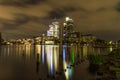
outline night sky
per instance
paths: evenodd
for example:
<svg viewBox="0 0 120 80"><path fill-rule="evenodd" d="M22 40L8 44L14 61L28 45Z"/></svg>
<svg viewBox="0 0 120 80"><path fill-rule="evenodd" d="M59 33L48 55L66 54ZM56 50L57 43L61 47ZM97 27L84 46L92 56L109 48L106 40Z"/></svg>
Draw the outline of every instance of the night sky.
<svg viewBox="0 0 120 80"><path fill-rule="evenodd" d="M43 33L48 29L48 24L50 24L56 17L61 23L63 22L65 17L67 16L72 17L75 23L75 30L76 30L83 33L91 33L103 39L110 40L116 40L120 39L120 0L0 0L0 32L2 32L3 38L7 39L14 38L21 38L26 37L39 36Z"/></svg>

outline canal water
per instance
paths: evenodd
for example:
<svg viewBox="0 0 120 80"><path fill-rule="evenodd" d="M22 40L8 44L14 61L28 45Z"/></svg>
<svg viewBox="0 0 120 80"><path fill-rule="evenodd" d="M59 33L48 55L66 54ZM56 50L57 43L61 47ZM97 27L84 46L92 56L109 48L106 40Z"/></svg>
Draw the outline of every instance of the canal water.
<svg viewBox="0 0 120 80"><path fill-rule="evenodd" d="M60 45L4 45L0 46L0 80L88 80L93 79L93 75L90 74L87 70L87 68L88 62L83 59L86 59L88 54L100 54L105 55L112 51L112 47L106 48L94 48L90 46L78 46L80 47L73 45L63 45L61 49L59 46ZM60 51L60 50L62 50L61 54Z"/></svg>

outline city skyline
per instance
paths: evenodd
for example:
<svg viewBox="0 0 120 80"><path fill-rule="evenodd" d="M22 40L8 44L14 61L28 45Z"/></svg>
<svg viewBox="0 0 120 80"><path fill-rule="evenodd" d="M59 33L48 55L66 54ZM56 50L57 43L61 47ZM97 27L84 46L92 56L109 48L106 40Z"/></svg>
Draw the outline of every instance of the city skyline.
<svg viewBox="0 0 120 80"><path fill-rule="evenodd" d="M0 11L1 9L0 18L0 32L2 32L3 37L6 38L16 38L29 37L37 35L37 36L40 35L48 30L49 26L51 23L55 18L58 19L61 23L64 21L66 16L67 16L71 17L74 21L75 25L75 30L84 33L89 33L94 34L99 37L104 39L111 40L118 40L120 39L119 34L120 36L120 22L119 24L120 19L119 14L120 16L120 1L118 0L105 0L107 1L102 0L98 1L94 0L88 1L90 0L73 0L75 1L63 0L24 0L0 0Z"/></svg>

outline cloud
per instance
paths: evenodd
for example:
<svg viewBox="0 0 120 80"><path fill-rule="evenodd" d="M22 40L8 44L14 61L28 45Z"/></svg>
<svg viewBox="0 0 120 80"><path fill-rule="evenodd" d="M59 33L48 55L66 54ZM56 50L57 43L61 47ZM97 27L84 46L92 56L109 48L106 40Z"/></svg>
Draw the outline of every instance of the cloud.
<svg viewBox="0 0 120 80"><path fill-rule="evenodd" d="M46 31L48 29L47 25L51 23L54 18L60 19L61 23L67 15L74 19L76 30L80 32L92 32L90 33L98 32L99 34L102 33L107 35L109 36L111 36L104 31L109 31L113 34L115 35L120 34L119 30L120 22L119 24L120 19L119 15L120 1L118 0L76 0L72 1L66 0L0 0L0 12L1 10L0 19L0 30L1 28L2 32L6 32L14 34L18 34L16 33L19 32L26 35L26 33L25 32L33 34L39 34ZM115 32L116 30L117 32L117 33ZM44 24L44 28L43 26Z"/></svg>
<svg viewBox="0 0 120 80"><path fill-rule="evenodd" d="M13 20L6 20L0 19L0 21L3 21L1 22L0 23L2 27L0 27L0 28L2 31L0 32L2 32L5 39L7 38L5 37L6 35L10 37L8 38L19 38L26 37L24 38L28 37L32 37L31 38L34 36L40 36L40 34L44 33L47 29L48 28L48 24L45 24L44 20L42 19L41 18L41 17L34 16L30 16L22 14L16 14L16 15Z"/></svg>
<svg viewBox="0 0 120 80"><path fill-rule="evenodd" d="M115 8L119 13L120 11L120 1L115 7Z"/></svg>
<svg viewBox="0 0 120 80"><path fill-rule="evenodd" d="M27 7L29 5L34 5L47 1L45 0L0 0L0 5L12 6L23 7Z"/></svg>
<svg viewBox="0 0 120 80"><path fill-rule="evenodd" d="M48 14L48 18L53 18L51 19L57 18L61 18L67 15L66 14L62 9L57 9L50 11Z"/></svg>

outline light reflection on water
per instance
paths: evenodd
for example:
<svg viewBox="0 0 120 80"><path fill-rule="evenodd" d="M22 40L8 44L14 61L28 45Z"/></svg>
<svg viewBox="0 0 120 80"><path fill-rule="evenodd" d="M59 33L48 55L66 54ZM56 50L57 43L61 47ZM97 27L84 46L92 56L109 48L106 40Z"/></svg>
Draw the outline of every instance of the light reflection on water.
<svg viewBox="0 0 120 80"><path fill-rule="evenodd" d="M2 45L4 46L0 46L0 80L6 79L7 80L20 80L18 79L26 80L30 80L42 78L47 78L46 74L47 75L53 76L57 74L55 73L61 71L61 69L66 69L66 71L64 71L64 75L66 80L72 80L75 72L73 66L71 69L67 69L67 67L68 67L75 62L81 59L87 58L87 55L93 53L99 54L103 54L103 55L108 53L113 50L112 47L106 48L93 48L89 46L80 46L79 48L74 45L71 46L63 45L62 51L63 49L62 53L59 53L60 47L59 49L59 45L11 45ZM5 74L1 76L3 70L5 70L7 71L3 73ZM9 75L7 78L6 75ZM64 77L61 78L64 79ZM78 76L79 78L79 75Z"/></svg>
<svg viewBox="0 0 120 80"><path fill-rule="evenodd" d="M50 75L54 75L56 70L57 71L58 71L59 65L59 46L57 45L45 45L46 56L48 67L49 73Z"/></svg>
<svg viewBox="0 0 120 80"><path fill-rule="evenodd" d="M42 47L41 46L42 50L42 64L44 64L44 60L45 52L45 46L43 45L41 45Z"/></svg>
<svg viewBox="0 0 120 80"><path fill-rule="evenodd" d="M71 66L71 69L67 69L65 68L70 67L71 63L71 60L66 61L68 60L66 58L67 52L66 54L67 51L65 50L68 50L66 45L63 45L63 69L67 70L64 72L66 79L67 80L72 80L72 76L73 70ZM74 53L73 52L73 54L74 54ZM71 57L71 59L72 59L72 58Z"/></svg>

